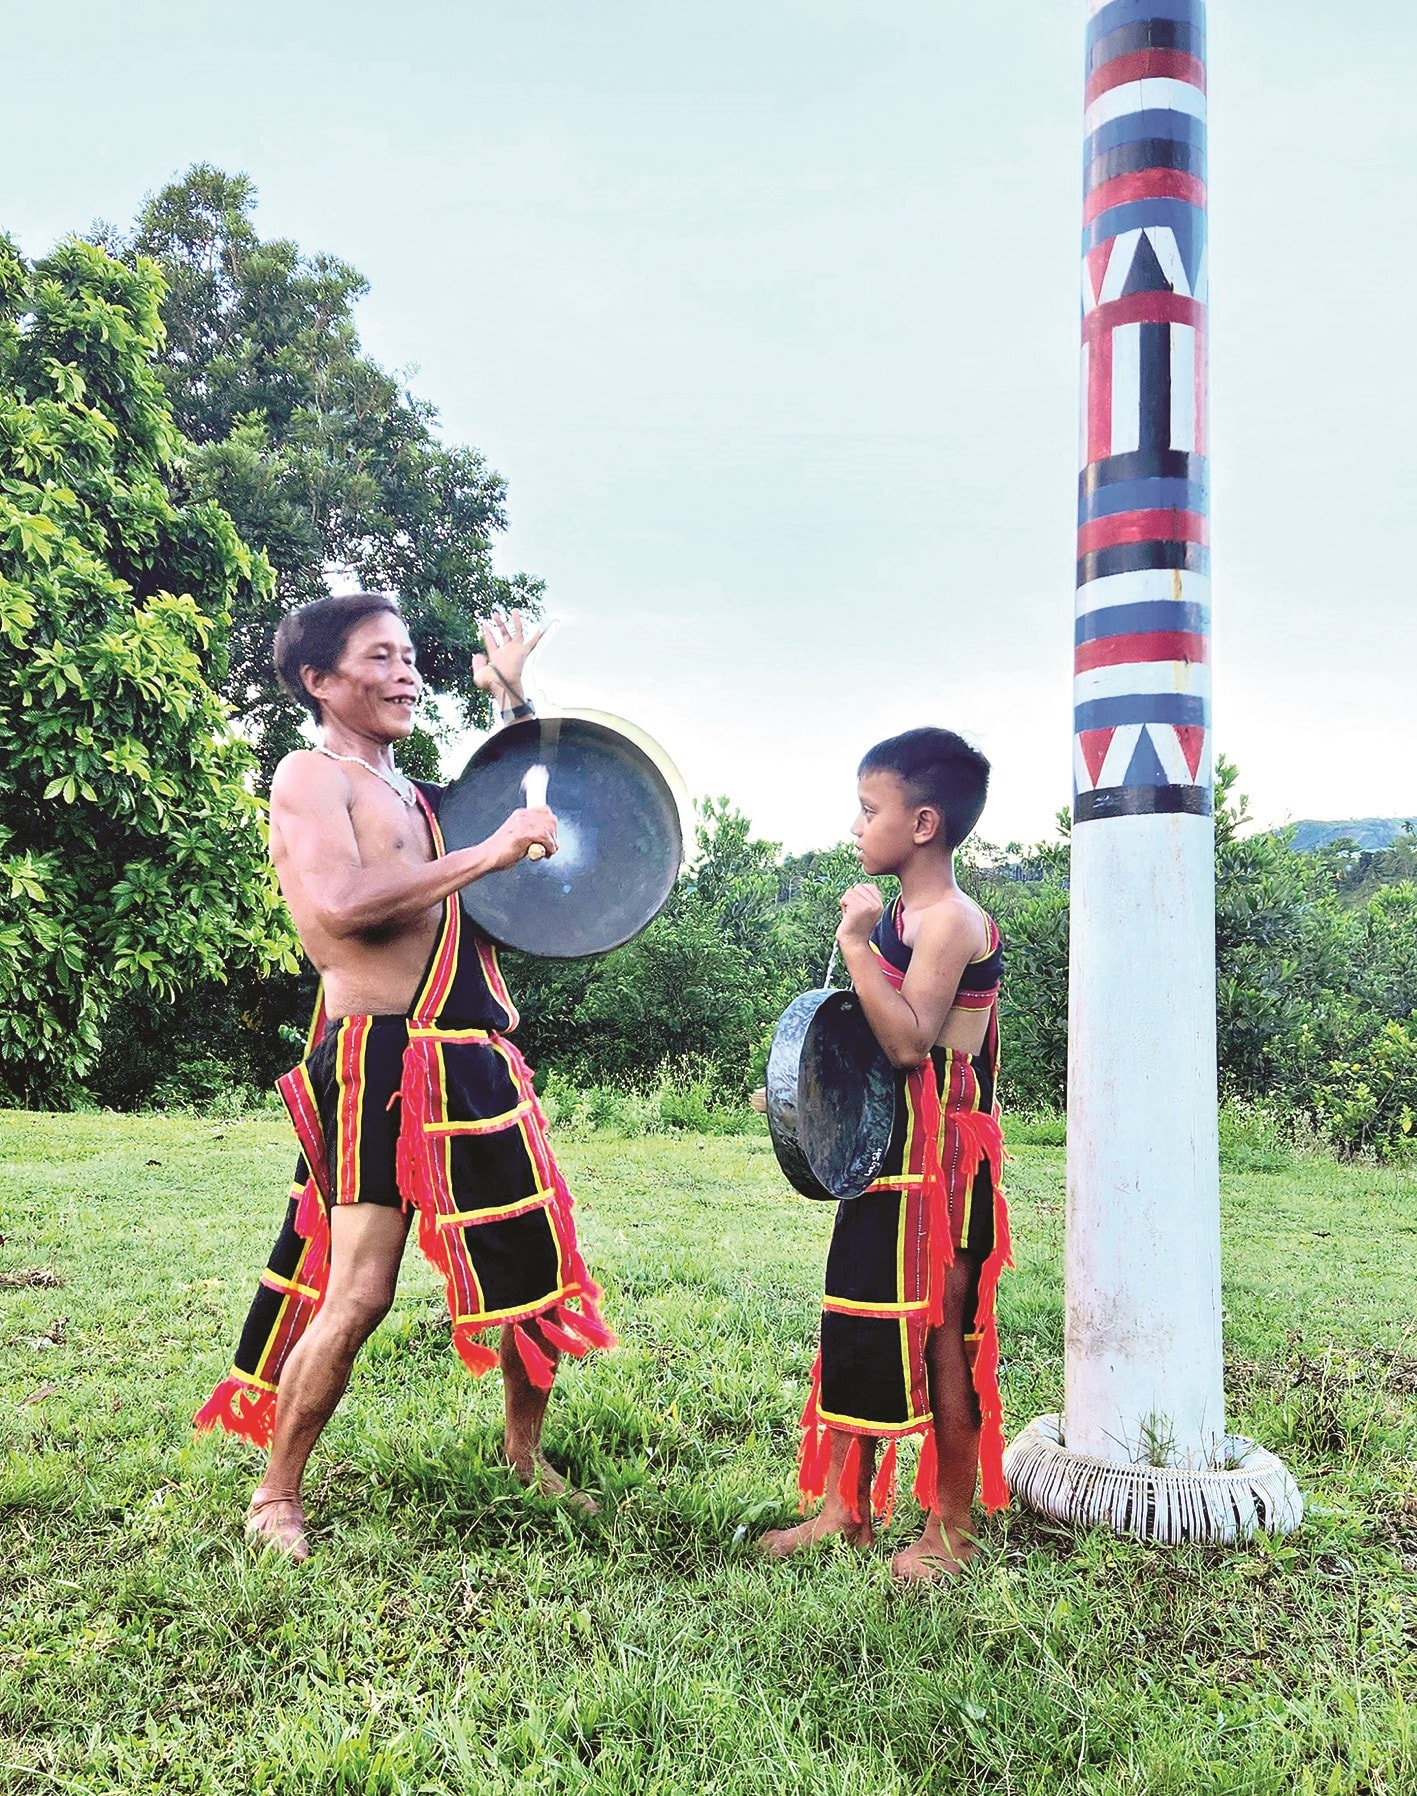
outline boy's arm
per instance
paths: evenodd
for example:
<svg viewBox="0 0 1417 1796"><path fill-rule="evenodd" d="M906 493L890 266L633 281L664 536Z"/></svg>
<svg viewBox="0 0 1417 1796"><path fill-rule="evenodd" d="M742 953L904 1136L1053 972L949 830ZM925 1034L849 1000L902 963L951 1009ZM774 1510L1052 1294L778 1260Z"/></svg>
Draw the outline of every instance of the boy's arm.
<svg viewBox="0 0 1417 1796"><path fill-rule="evenodd" d="M918 1065L927 1058L954 1003L961 977L976 944L967 913L929 911L923 916L902 990L895 990L871 948L870 936L883 910L880 895L872 885L857 885L842 897L843 920L836 937L869 1025L893 1066L904 1070Z"/></svg>

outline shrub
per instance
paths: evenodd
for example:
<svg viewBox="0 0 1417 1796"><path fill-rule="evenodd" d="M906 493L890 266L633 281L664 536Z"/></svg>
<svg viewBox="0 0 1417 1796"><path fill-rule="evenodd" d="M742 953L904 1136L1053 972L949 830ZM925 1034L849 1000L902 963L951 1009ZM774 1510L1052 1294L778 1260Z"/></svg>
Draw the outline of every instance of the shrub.
<svg viewBox="0 0 1417 1796"><path fill-rule="evenodd" d="M1347 1157L1367 1151L1382 1159L1407 1161L1412 1155L1417 1114L1417 1026L1416 1013L1407 1026L1391 1020L1383 1025L1361 1052L1350 1059L1330 1061L1327 1076L1315 1082L1312 1104L1337 1150Z"/></svg>

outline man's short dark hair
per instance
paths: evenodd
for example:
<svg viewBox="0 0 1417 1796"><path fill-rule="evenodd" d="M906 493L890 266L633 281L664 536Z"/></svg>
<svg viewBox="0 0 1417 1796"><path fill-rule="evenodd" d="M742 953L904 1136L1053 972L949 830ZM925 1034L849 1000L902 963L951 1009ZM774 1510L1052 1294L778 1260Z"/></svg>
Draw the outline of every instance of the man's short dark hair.
<svg viewBox="0 0 1417 1796"><path fill-rule="evenodd" d="M948 730L926 727L909 731L873 746L861 760L858 775L887 771L898 775L913 805L929 805L941 813L945 847L952 851L968 838L981 815L987 795L990 767L987 757L960 736Z"/></svg>
<svg viewBox="0 0 1417 1796"><path fill-rule="evenodd" d="M285 615L277 629L274 642L274 661L277 675L284 689L309 711L317 724L321 721L320 705L306 687L299 670L307 665L321 672L333 672L351 633L363 619L383 611L401 616L397 600L390 594L360 592L327 597L308 603Z"/></svg>

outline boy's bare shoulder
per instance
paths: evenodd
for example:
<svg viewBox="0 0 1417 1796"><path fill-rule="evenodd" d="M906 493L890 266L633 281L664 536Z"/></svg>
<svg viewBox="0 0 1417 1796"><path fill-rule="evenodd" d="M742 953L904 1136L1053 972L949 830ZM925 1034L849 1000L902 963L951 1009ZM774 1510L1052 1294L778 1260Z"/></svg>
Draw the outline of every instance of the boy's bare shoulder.
<svg viewBox="0 0 1417 1796"><path fill-rule="evenodd" d="M963 944L971 946L971 958L987 949L989 933L986 917L981 907L963 892L953 891L917 911L913 919L913 946L944 949Z"/></svg>

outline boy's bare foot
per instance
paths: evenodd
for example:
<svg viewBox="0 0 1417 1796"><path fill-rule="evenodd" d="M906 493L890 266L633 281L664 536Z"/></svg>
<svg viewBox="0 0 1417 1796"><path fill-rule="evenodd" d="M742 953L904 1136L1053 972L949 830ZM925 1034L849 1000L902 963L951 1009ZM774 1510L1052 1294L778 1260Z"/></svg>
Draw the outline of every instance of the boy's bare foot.
<svg viewBox="0 0 1417 1796"><path fill-rule="evenodd" d="M848 1544L860 1548L870 1547L874 1540L874 1529L868 1510L866 1520L857 1522L842 1503L826 1503L816 1515L790 1528L767 1532L758 1540L758 1550L767 1557L784 1558L803 1548L839 1534Z"/></svg>
<svg viewBox="0 0 1417 1796"><path fill-rule="evenodd" d="M978 1544L965 1528L944 1527L933 1518L918 1540L893 1557L891 1568L893 1578L901 1582L936 1582L959 1575L978 1551Z"/></svg>
<svg viewBox="0 0 1417 1796"><path fill-rule="evenodd" d="M514 1474L522 1485L539 1495L565 1500L568 1507L586 1515L599 1514L599 1504L586 1492L572 1490L562 1476L555 1471L538 1447L514 1454L508 1446L507 1457Z"/></svg>
<svg viewBox="0 0 1417 1796"><path fill-rule="evenodd" d="M258 1488L251 1499L246 1520L246 1534L259 1546L276 1548L295 1561L304 1561L311 1555L306 1530L306 1519L301 1500L295 1495L265 1492Z"/></svg>

